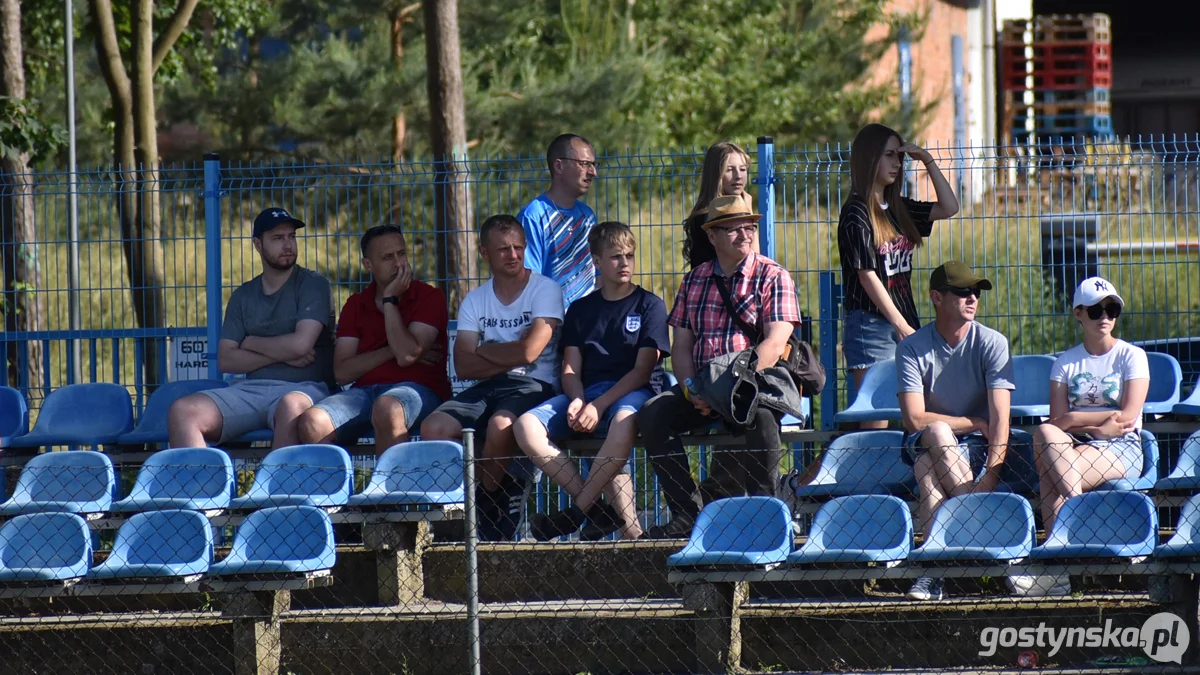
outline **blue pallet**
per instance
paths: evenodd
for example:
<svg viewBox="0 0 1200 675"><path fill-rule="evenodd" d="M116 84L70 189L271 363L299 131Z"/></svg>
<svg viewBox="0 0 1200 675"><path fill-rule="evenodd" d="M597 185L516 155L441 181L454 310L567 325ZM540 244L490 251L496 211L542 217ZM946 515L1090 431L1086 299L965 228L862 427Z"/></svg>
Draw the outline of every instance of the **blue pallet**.
<svg viewBox="0 0 1200 675"><path fill-rule="evenodd" d="M1110 115L1094 115L1060 114L1058 115L1038 115L1032 116L1035 126L1033 133L1040 135L1049 135L1069 133L1112 133L1112 120ZM1023 130L1030 116L1026 115L1019 115L1013 117L1014 135L1029 132Z"/></svg>

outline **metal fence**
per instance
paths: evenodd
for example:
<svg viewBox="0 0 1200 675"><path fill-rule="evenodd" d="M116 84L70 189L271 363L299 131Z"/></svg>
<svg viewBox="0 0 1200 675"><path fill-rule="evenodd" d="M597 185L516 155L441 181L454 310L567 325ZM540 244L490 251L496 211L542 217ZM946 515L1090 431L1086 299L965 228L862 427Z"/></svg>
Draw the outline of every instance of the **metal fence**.
<svg viewBox="0 0 1200 675"><path fill-rule="evenodd" d="M481 658L486 672L698 672L1026 666L1138 666L1140 644L1071 642L1066 652L1023 642L1019 628L1058 631L1145 627L1162 610L1192 617L1184 624L1197 639L1191 561L1171 567L1134 553L1100 565L1019 568L1028 574L1071 575L1074 595L1047 601L1003 600L1007 562L939 567L956 599L922 607L900 599L923 566L857 563L816 573L760 561L713 576L703 569L669 572L668 560L685 542L579 541L472 544L459 524L474 495L470 455L461 465L464 507L375 505L322 510L338 547L332 574L288 573L269 579L244 566L233 578L194 570L164 588L139 576L65 584L25 579L0 594L0 643L9 655L0 672L461 672ZM250 241L250 221L264 206L284 206L309 224L301 236L300 263L330 278L339 304L368 281L358 264L358 235L369 225L396 221L410 234L410 256L424 279L438 283L433 163L228 164L214 158L196 166L166 168L160 176L167 326L148 330L136 327L111 174L101 170L79 172L81 331L67 330L66 176L53 173L32 175L42 281L33 292L48 308L42 332L0 336L28 359L32 343L41 343L42 389L29 387L26 367L14 385L26 392L35 418L46 392L73 381L70 340L81 341L82 379L125 384L140 412L154 383L145 382L145 361L157 359L163 377L172 373L173 341L206 341L211 353L224 303L234 288L260 272ZM1097 271L1113 280L1129 304L1120 324L1121 337L1173 354L1184 364L1186 388L1200 368L1200 356L1189 351L1200 332L1200 138L1123 140L1046 148L933 148L959 196L963 212L938 226L918 255L913 285L924 320L927 271L949 258L964 260L997 283L981 304L980 320L1008 336L1014 354L1051 354L1079 341L1064 300L1073 280ZM848 147L783 149L763 139L751 150L764 247L794 274L803 311L816 318L814 339L830 374L840 373L836 215L848 189ZM682 224L697 191L702 152L602 154L599 177L586 199L601 218L628 222L638 235L639 282L670 302L682 274ZM531 158L473 158L467 178L477 222L494 213L513 213L547 186L543 160ZM111 560L127 518L84 514L78 560L85 571ZM644 453L630 459L641 528L664 522L664 506ZM801 517L775 543L794 553L810 543L822 501L789 504ZM231 497L248 497L262 473L261 451L233 451ZM225 561L247 516L196 508L210 518L216 560ZM1149 513L1168 531L1177 522L1185 497L1146 503L1130 497L1116 523ZM128 454L94 496L120 499L137 493L138 459ZM548 478L526 501L532 514L555 515L570 503ZM833 413L847 405L847 392L837 376L815 410L818 426L833 430ZM1187 456L1180 426L1161 435L1161 476ZM363 493L378 473L375 457L350 459L348 493ZM798 440L784 468L805 469L829 435ZM70 532L79 522L61 519L30 524L24 534ZM11 568L46 569L50 560L17 562L7 533L0 560ZM752 509L746 520L715 540L768 531ZM691 448L698 479L720 444ZM266 539L289 541L293 522L265 524ZM931 188L917 166L908 194L925 198ZM141 534L147 540L197 519L181 518ZM214 469L188 463L193 488ZM17 470L10 470L5 494L23 494ZM909 472L907 492L892 491L909 508L916 499ZM879 519L871 510L859 513L855 533ZM897 457L899 448L886 443L866 450ZM298 461L291 471L311 475L317 462ZM994 511L981 511L966 521L988 523ZM468 639L470 621L480 620L483 631ZM1179 642L1178 626L1169 624L1167 640ZM12 536L28 521L7 520Z"/></svg>

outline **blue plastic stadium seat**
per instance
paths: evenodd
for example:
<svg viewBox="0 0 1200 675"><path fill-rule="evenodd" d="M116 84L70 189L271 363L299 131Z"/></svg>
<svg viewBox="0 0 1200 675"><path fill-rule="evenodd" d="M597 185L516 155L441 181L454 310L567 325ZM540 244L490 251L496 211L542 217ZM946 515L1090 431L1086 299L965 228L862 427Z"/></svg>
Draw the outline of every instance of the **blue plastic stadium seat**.
<svg viewBox="0 0 1200 675"><path fill-rule="evenodd" d="M1157 542L1158 526L1157 512L1153 500L1143 493L1120 490L1091 491L1069 499L1061 508L1046 542L1031 551L1030 558L1037 559L1114 557L1123 558L1151 555Z"/></svg>
<svg viewBox="0 0 1200 675"><path fill-rule="evenodd" d="M386 450L379 459L368 484L361 493L349 497L349 504L357 506L460 503L464 501L463 476L463 448L459 443L448 441L416 441L398 444Z"/></svg>
<svg viewBox="0 0 1200 675"><path fill-rule="evenodd" d="M1179 363L1174 357L1168 354L1153 352L1147 352L1148 362L1150 373L1150 383L1145 404L1143 410L1145 414L1167 414L1172 412L1175 405L1179 403L1182 378L1182 371Z"/></svg>
<svg viewBox="0 0 1200 675"><path fill-rule="evenodd" d="M1154 556L1162 558L1191 557L1200 556L1200 495L1193 495L1182 507L1175 533L1169 540L1155 549Z"/></svg>
<svg viewBox="0 0 1200 675"><path fill-rule="evenodd" d="M265 428L252 431L247 433L235 440L235 442L240 443L269 442L273 441L273 430Z"/></svg>
<svg viewBox="0 0 1200 675"><path fill-rule="evenodd" d="M116 444L120 436L133 429L132 406L128 391L122 386L109 383L84 383L64 386L51 392L43 402L33 429L29 433L10 440L10 447L79 446L92 446Z"/></svg>
<svg viewBox="0 0 1200 675"><path fill-rule="evenodd" d="M839 423L887 420L901 420L901 415L897 393L898 386L895 359L890 359L871 366L868 370L852 404L845 410L837 413L834 420Z"/></svg>
<svg viewBox="0 0 1200 675"><path fill-rule="evenodd" d="M1154 487L1158 490L1200 490L1200 431L1192 433L1182 445L1177 463L1169 475L1157 481Z"/></svg>
<svg viewBox="0 0 1200 675"><path fill-rule="evenodd" d="M18 582L68 580L83 577L87 572L92 559L91 536L86 522L77 515L64 513L39 513L18 516L6 522L0 530L0 582Z"/></svg>
<svg viewBox="0 0 1200 675"><path fill-rule="evenodd" d="M1184 400L1178 403L1172 408L1172 412L1177 415L1181 415L1200 416L1200 377L1198 377L1195 385L1190 395Z"/></svg>
<svg viewBox="0 0 1200 675"><path fill-rule="evenodd" d="M788 556L788 564L887 562L904 559L910 553L913 536L913 524L909 507L900 497L886 495L854 495L836 498L822 505L815 517L807 539L800 549Z"/></svg>
<svg viewBox="0 0 1200 675"><path fill-rule="evenodd" d="M1011 409L1010 413L1011 417L1048 417L1050 397L1050 373L1056 357L1048 355L1019 355L1012 358L1016 389L1012 392Z"/></svg>
<svg viewBox="0 0 1200 675"><path fill-rule="evenodd" d="M148 400L135 429L120 436L118 443L126 445L166 443L168 439L167 419L170 407L175 401L188 395L202 391L226 387L226 383L219 380L200 379L169 382L156 389Z"/></svg>
<svg viewBox="0 0 1200 675"><path fill-rule="evenodd" d="M1101 490L1149 490L1155 487L1158 476L1159 451L1157 441L1154 435L1143 428L1141 432L1143 455L1143 469L1141 475L1133 479L1122 479L1107 481L1095 489Z"/></svg>
<svg viewBox="0 0 1200 675"><path fill-rule="evenodd" d="M1161 557L1193 557L1200 556L1200 495L1192 495L1180 511L1180 521L1175 527L1175 533L1163 544L1154 549L1154 556Z"/></svg>
<svg viewBox="0 0 1200 675"><path fill-rule="evenodd" d="M0 390L0 448L7 447L12 439L26 433L28 429L28 408L24 397L19 390L4 386Z"/></svg>
<svg viewBox="0 0 1200 675"><path fill-rule="evenodd" d="M34 457L23 468L11 498L0 506L0 515L11 515L40 512L99 513L110 510L115 484L115 476L111 460L102 453L92 451L45 452Z"/></svg>
<svg viewBox="0 0 1200 675"><path fill-rule="evenodd" d="M246 495L232 500L229 507L236 510L253 509L271 506L302 505L318 507L333 507L347 504L352 490L353 470L349 454L343 448L332 445L315 444L293 446L274 450L265 457L255 474L254 482Z"/></svg>
<svg viewBox="0 0 1200 675"><path fill-rule="evenodd" d="M234 483L234 472L230 456L223 451L211 448L174 448L153 453L141 466L135 482L127 497L113 504L111 511L132 512L171 509L186 509L199 511L224 509L228 507Z"/></svg>
<svg viewBox="0 0 1200 675"><path fill-rule="evenodd" d="M252 512L238 528L231 551L226 558L209 566L209 575L213 577L248 574L286 574L303 573L332 569L336 558L334 538L330 517L324 510L307 506L284 506L268 508Z"/></svg>
<svg viewBox="0 0 1200 675"><path fill-rule="evenodd" d="M805 498L842 496L854 494L895 494L907 497L916 493L916 484L912 467L903 462L901 453L902 431L873 430L846 434L835 439L823 453L817 473L809 484L795 488L797 497Z"/></svg>
<svg viewBox="0 0 1200 675"><path fill-rule="evenodd" d="M718 499L704 507L697 519L688 542L682 550L670 556L667 561L668 566L729 565L765 565L783 562L791 552L793 543L790 511L783 501L770 497L755 496Z"/></svg>
<svg viewBox="0 0 1200 675"><path fill-rule="evenodd" d="M206 573L212 561L213 551L213 532L208 520L201 512L186 510L162 510L136 514L120 526L110 556L90 571L87 577L92 579L135 578L172 578Z"/></svg>
<svg viewBox="0 0 1200 675"><path fill-rule="evenodd" d="M1030 503L1022 496L1010 493L982 493L963 495L946 500L935 513L929 535L922 546L912 551L908 557L908 561L999 561L1023 558L1029 555L1034 543L1034 516Z"/></svg>

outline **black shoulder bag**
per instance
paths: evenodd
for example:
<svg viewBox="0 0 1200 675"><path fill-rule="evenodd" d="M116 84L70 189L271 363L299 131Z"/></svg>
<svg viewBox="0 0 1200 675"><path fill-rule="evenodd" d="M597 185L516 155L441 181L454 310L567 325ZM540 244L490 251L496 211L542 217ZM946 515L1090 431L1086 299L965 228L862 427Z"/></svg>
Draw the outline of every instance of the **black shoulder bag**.
<svg viewBox="0 0 1200 675"><path fill-rule="evenodd" d="M815 396L821 392L826 382L826 372L810 344L800 339L794 332L789 337L783 355L779 362L788 372L803 396ZM726 310L737 327L750 338L756 346L762 339L761 331L747 323L736 310L724 277L714 274L714 280L723 301Z"/></svg>

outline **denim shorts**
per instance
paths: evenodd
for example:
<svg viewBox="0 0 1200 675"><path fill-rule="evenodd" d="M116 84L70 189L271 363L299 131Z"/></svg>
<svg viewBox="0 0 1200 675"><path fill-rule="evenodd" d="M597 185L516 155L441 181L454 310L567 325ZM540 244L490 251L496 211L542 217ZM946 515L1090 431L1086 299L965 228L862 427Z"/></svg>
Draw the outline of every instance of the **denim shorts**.
<svg viewBox="0 0 1200 675"><path fill-rule="evenodd" d="M1084 438L1071 434L1073 440L1078 444L1086 444L1101 450L1105 450L1116 456L1123 464L1126 470L1125 477L1131 479L1140 477L1144 467L1144 458L1141 437L1138 432L1130 432L1117 438L1103 440Z"/></svg>
<svg viewBox="0 0 1200 675"><path fill-rule="evenodd" d="M842 343L843 353L849 370L863 369L895 357L896 348L899 342L894 329L888 321L878 314L859 310L851 310L845 317Z"/></svg>
<svg viewBox="0 0 1200 675"><path fill-rule="evenodd" d="M569 426L567 420L567 410L571 399L566 395L558 395L528 412L538 419L547 430L550 440L563 440L571 437L574 432ZM619 412L625 410L635 413L655 394L648 386L626 394L609 406L601 416L593 435L597 437L605 437L613 417ZM584 400L588 402L593 401L605 393L615 385L616 381L606 381L593 384L585 388Z"/></svg>
<svg viewBox="0 0 1200 675"><path fill-rule="evenodd" d="M986 462L990 442L981 433L973 432L957 438L958 442L958 450L962 457L968 462L974 481L977 482L981 479ZM902 443L902 456L906 464L914 465L918 457L928 451L919 443L924 430L913 433L905 432Z"/></svg>
<svg viewBox="0 0 1200 675"><path fill-rule="evenodd" d="M315 406L328 414L335 428L337 440L344 443L353 443L371 431L371 413L376 400L382 396L387 396L398 400L404 411L405 425L409 430L416 431L426 416L440 405L441 398L430 389L420 384L405 382L403 383L371 385L353 388L333 394Z"/></svg>

